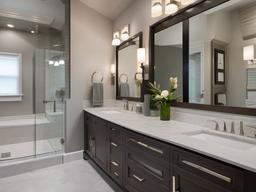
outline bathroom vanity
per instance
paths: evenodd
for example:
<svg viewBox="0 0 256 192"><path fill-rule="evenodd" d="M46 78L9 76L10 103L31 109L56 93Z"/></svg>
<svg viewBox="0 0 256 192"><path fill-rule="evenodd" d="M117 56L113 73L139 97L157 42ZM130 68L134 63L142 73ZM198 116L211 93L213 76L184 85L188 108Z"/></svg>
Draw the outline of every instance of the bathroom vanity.
<svg viewBox="0 0 256 192"><path fill-rule="evenodd" d="M202 142L197 136L203 133L211 135L214 135L216 131L212 131L203 127L176 121L162 122L153 117L146 117L130 112L125 112L121 110L102 108L95 109L91 108L86 108L84 113L85 123L85 157L90 159L110 178L124 191L137 192L154 192L158 191L163 192L203 192L207 191L212 192L253 192L256 188L256 145L248 146L244 145L245 148L240 148L232 149L232 147L218 145L210 142ZM249 139L252 145L254 141Z"/></svg>

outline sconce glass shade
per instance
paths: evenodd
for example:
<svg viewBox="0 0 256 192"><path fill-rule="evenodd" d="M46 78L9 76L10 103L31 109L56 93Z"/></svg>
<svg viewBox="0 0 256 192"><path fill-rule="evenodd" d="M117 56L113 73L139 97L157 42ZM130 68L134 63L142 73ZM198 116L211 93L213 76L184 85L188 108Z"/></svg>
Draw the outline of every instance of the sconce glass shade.
<svg viewBox="0 0 256 192"><path fill-rule="evenodd" d="M196 1L198 0L182 0L180 1L182 5L186 6L191 4L195 2Z"/></svg>
<svg viewBox="0 0 256 192"><path fill-rule="evenodd" d="M113 46L119 46L121 43L121 41L119 37L120 37L120 36L119 32L115 32L113 36L112 45Z"/></svg>
<svg viewBox="0 0 256 192"><path fill-rule="evenodd" d="M162 0L153 0L152 2L151 15L154 19L155 18L161 16L163 12Z"/></svg>
<svg viewBox="0 0 256 192"><path fill-rule="evenodd" d="M251 61L255 59L255 52L254 45L249 45L251 46L247 46L243 48L243 60L246 61Z"/></svg>
<svg viewBox="0 0 256 192"><path fill-rule="evenodd" d="M130 25L128 25L124 27L121 32L121 40L124 41L128 40L130 37Z"/></svg>
<svg viewBox="0 0 256 192"><path fill-rule="evenodd" d="M173 0L166 0L165 7L165 14L167 14L167 15L176 13L179 9L178 5L173 2L171 1Z"/></svg>
<svg viewBox="0 0 256 192"><path fill-rule="evenodd" d="M128 40L130 37L128 32L123 32L121 35L121 40L124 41Z"/></svg>
<svg viewBox="0 0 256 192"><path fill-rule="evenodd" d="M145 61L145 48L140 48L138 49L137 50L137 62L140 63L144 63Z"/></svg>
<svg viewBox="0 0 256 192"><path fill-rule="evenodd" d="M112 64L111 67L111 73L113 76L116 72L116 68L115 64Z"/></svg>

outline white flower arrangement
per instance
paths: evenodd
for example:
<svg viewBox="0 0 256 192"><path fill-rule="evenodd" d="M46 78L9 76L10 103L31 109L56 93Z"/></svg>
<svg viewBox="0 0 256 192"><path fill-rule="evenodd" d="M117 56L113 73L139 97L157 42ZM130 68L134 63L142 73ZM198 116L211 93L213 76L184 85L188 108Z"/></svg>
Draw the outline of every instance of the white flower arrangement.
<svg viewBox="0 0 256 192"><path fill-rule="evenodd" d="M156 85L156 83L152 84L152 83L149 84L150 88L151 95L153 96L153 100L157 105L166 104L171 104L171 102L176 101L179 97L176 96L176 91L178 87L178 78L176 77L170 77L169 82L170 80L170 89L168 90L161 90L161 89L160 85Z"/></svg>

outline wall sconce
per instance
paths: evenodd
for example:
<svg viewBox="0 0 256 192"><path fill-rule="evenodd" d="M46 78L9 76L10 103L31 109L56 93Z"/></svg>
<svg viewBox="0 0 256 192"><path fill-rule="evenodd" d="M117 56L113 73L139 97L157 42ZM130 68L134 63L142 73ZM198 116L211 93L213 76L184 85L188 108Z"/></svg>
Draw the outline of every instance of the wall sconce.
<svg viewBox="0 0 256 192"><path fill-rule="evenodd" d="M117 65L113 64L111 66L111 85L115 85L115 80L116 70L116 66Z"/></svg>
<svg viewBox="0 0 256 192"><path fill-rule="evenodd" d="M145 48L141 48L137 49L137 62L142 64L143 66L143 62L144 63L146 58L145 57Z"/></svg>
<svg viewBox="0 0 256 192"><path fill-rule="evenodd" d="M180 1L182 5L186 6L191 4L197 1L198 0L182 0Z"/></svg>
<svg viewBox="0 0 256 192"><path fill-rule="evenodd" d="M255 55L255 49L254 45L249 45L251 46L247 46L243 48L243 59L244 61L248 61L248 63L249 65L254 64L256 64L255 57L256 53Z"/></svg>
<svg viewBox="0 0 256 192"><path fill-rule="evenodd" d="M121 32L121 40L124 41L128 40L130 37L130 25L126 25L128 26L125 26Z"/></svg>
<svg viewBox="0 0 256 192"><path fill-rule="evenodd" d="M159 17L162 16L163 12L163 9L165 9L165 14L168 15L176 13L177 11L185 6L187 6L197 1L198 0L164 0L164 6L163 5L163 0L152 0L151 9L151 16L155 18L155 17Z"/></svg>
<svg viewBox="0 0 256 192"><path fill-rule="evenodd" d="M119 32L115 32L113 35L112 45L115 46L119 46L121 43L120 37L120 33Z"/></svg>
<svg viewBox="0 0 256 192"><path fill-rule="evenodd" d="M161 16L163 12L162 0L152 0L151 15L154 19L155 18Z"/></svg>
<svg viewBox="0 0 256 192"><path fill-rule="evenodd" d="M176 2L172 0L166 0L165 3L165 14L167 14L167 15L176 13L179 9L179 8Z"/></svg>

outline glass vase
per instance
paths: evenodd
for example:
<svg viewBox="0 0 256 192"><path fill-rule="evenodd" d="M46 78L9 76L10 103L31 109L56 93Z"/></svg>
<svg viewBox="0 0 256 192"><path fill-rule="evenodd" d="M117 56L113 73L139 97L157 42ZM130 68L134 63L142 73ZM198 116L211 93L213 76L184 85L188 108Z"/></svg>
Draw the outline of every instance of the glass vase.
<svg viewBox="0 0 256 192"><path fill-rule="evenodd" d="M170 104L166 103L162 103L160 107L160 120L165 121L170 121Z"/></svg>

